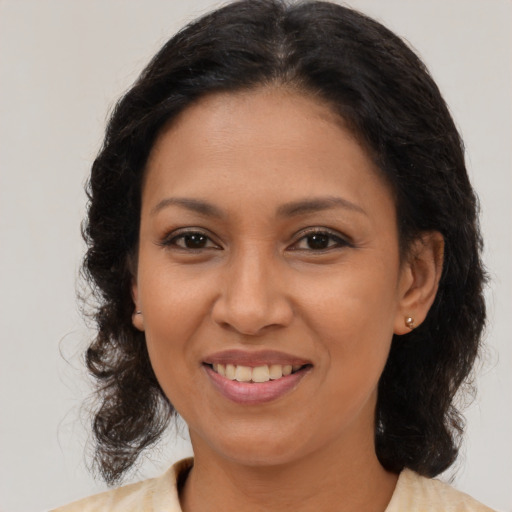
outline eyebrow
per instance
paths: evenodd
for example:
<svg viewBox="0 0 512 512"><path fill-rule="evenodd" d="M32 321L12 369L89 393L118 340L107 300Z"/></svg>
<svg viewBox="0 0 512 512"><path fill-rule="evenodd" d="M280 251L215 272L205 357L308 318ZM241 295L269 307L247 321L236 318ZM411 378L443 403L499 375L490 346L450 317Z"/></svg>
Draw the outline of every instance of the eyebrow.
<svg viewBox="0 0 512 512"><path fill-rule="evenodd" d="M196 199L188 198L165 198L158 203L151 211L152 216L156 214L163 209L167 207L176 205L204 216L222 218L226 216L222 210L208 202Z"/></svg>
<svg viewBox="0 0 512 512"><path fill-rule="evenodd" d="M327 196L310 199L306 199L287 203L278 207L276 212L278 217L293 217L327 210L335 208L341 208L366 215L368 214L358 205L340 197L334 196ZM163 209L170 206L178 206L202 215L209 217L224 218L228 215L216 206L203 200L188 198L164 198L150 211L153 216Z"/></svg>
<svg viewBox="0 0 512 512"><path fill-rule="evenodd" d="M340 207L344 209L367 215L367 213L358 205L340 197L334 196L328 196L309 199L301 200L284 204L278 208L277 212L278 216L287 217L297 216L331 209Z"/></svg>

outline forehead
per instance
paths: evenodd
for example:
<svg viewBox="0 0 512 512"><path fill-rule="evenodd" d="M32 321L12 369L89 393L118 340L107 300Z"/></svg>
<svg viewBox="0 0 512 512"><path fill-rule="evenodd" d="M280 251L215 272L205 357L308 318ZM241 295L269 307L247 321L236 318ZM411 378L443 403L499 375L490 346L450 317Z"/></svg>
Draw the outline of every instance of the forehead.
<svg viewBox="0 0 512 512"><path fill-rule="evenodd" d="M352 196L353 200L365 202L370 192L389 193L387 185L367 152L340 118L327 103L296 91L279 88L262 88L256 90L232 93L215 93L202 98L186 109L163 130L153 148L147 163L144 196L167 193L203 196L214 194L224 197L226 193L238 196L255 195L278 198L284 194L291 200L306 195L327 195L335 188Z"/></svg>

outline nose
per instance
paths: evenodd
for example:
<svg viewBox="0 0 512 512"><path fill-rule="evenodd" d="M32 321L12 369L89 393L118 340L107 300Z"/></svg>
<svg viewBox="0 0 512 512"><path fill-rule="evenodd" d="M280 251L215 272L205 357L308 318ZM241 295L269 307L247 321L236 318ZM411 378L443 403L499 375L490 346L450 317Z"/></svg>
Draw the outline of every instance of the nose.
<svg viewBox="0 0 512 512"><path fill-rule="evenodd" d="M253 246L238 252L227 265L222 275L221 291L213 307L212 314L213 320L222 327L236 331L241 334L255 336L289 325L293 317L293 309L289 296L287 298L285 280L283 274L274 258L258 248Z"/></svg>

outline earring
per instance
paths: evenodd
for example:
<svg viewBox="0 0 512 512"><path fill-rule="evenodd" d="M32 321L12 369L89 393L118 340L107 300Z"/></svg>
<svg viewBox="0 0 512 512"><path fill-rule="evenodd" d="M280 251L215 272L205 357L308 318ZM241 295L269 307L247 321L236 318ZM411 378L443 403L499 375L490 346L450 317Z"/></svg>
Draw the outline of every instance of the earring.
<svg viewBox="0 0 512 512"><path fill-rule="evenodd" d="M413 317L411 316L405 317L405 321L404 319L405 324L409 329L413 330L415 327L415 322Z"/></svg>
<svg viewBox="0 0 512 512"><path fill-rule="evenodd" d="M138 315L141 315L142 313L142 311L136 311L137 316Z"/></svg>

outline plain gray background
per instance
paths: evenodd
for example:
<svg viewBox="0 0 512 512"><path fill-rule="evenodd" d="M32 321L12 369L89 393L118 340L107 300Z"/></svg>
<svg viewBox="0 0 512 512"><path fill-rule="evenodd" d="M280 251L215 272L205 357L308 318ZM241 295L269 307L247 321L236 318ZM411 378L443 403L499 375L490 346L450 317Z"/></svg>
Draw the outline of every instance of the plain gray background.
<svg viewBox="0 0 512 512"><path fill-rule="evenodd" d="M77 310L75 287L83 246L79 232L85 201L82 185L101 142L107 112L163 42L183 24L221 3L208 0L87 0L0 0L0 360L0 511L27 512L42 510L103 489L85 470L84 447L87 441L87 409L79 407L89 391L81 356L91 336ZM466 142L469 172L482 203L482 224L486 242L485 259L493 282L488 293L490 316L487 338L487 352L480 365L477 400L468 409L468 435L453 484L501 511L512 511L512 352L511 335L512 297L512 215L511 128L512 4L511 0L352 0L349 4L373 16L404 37L418 50L441 88ZM171 463L191 451L187 442L170 432L169 439L131 479L158 474Z"/></svg>

